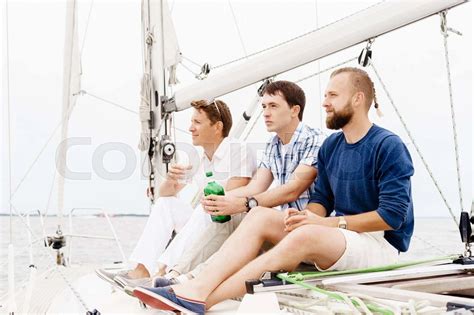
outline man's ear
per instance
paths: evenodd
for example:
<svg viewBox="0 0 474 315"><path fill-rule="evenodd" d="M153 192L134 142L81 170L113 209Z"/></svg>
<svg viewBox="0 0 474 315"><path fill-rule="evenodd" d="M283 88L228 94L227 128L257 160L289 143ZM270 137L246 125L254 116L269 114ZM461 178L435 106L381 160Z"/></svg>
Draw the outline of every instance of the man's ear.
<svg viewBox="0 0 474 315"><path fill-rule="evenodd" d="M217 121L215 125L216 129L217 127L216 131L220 131L221 135L223 131L223 122L221 121Z"/></svg>
<svg viewBox="0 0 474 315"><path fill-rule="evenodd" d="M299 113L301 109L300 105L293 105L291 108L293 117L298 117L299 115Z"/></svg>
<svg viewBox="0 0 474 315"><path fill-rule="evenodd" d="M354 94L352 98L352 102L355 107L359 107L365 104L365 96L363 92L359 91Z"/></svg>

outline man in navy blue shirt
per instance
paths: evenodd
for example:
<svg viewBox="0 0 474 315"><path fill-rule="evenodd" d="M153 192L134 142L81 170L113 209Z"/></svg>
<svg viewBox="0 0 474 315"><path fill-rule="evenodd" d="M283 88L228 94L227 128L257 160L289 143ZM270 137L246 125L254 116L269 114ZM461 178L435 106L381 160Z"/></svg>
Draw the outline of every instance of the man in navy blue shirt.
<svg viewBox="0 0 474 315"><path fill-rule="evenodd" d="M367 116L373 102L377 108L373 83L365 71L357 68L341 68L332 73L325 95L323 106L327 114L326 124L328 128L343 131L333 134L325 140L318 154L318 176L315 189L305 210L288 209L283 213L263 207L253 208L233 234L226 241L198 277L181 285L162 288L134 290L141 300L158 308L182 310L200 313L223 300L243 295L245 291L245 280L258 278L264 271L293 270L303 261L312 261L319 270L341 270L382 265L396 262L399 252L407 250L413 231L413 208L410 179L414 172L410 155L400 138L391 132L373 124ZM259 252L264 242L276 244L272 249L259 256Z"/></svg>

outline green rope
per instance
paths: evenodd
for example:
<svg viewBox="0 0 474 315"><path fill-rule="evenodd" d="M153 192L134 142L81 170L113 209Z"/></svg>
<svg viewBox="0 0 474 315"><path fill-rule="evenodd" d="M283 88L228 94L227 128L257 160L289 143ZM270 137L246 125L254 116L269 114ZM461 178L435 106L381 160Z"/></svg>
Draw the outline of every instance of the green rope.
<svg viewBox="0 0 474 315"><path fill-rule="evenodd" d="M446 256L433 258L422 260L406 262L387 265L364 268L346 270L338 271L332 271L320 272L316 271L302 272L298 272L284 273L288 277L298 281L303 280L307 280L315 278L326 277L331 276L353 274L388 271L406 267L419 265L427 263L440 261L447 260L453 260L459 257L459 255L452 255Z"/></svg>
<svg viewBox="0 0 474 315"><path fill-rule="evenodd" d="M400 263L366 268L353 269L340 271L314 272L303 272L281 273L277 274L277 277L282 280L295 284L307 289L312 290L325 295L335 300L341 301L345 301L341 295L335 292L325 290L302 281L306 280L316 278L340 275L355 274L388 271L406 267L447 260L453 260L459 257L458 255L451 255L449 256L438 257L427 259ZM381 307L371 303L367 303L367 308L373 312L385 315L393 315L394 313L390 310ZM359 303L355 300L350 298L350 299L354 306L358 307Z"/></svg>
<svg viewBox="0 0 474 315"><path fill-rule="evenodd" d="M285 281L295 284L299 285L307 289L312 290L325 295L335 300L345 302L344 298L336 292L328 291L306 283L294 279L289 277L284 274L278 274L277 277ZM366 303L367 308L371 311L379 314L388 315L394 315L394 313L390 310L383 308L371 303ZM350 299L354 306L359 306L358 302L350 298Z"/></svg>

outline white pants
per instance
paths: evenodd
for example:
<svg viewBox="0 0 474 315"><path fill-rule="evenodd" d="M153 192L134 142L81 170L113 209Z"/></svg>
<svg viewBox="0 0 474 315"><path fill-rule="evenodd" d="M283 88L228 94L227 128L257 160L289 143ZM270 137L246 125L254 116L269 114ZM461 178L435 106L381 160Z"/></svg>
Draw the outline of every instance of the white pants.
<svg viewBox="0 0 474 315"><path fill-rule="evenodd" d="M189 273L195 278L209 262L213 256L227 239L237 228L246 214L244 212L239 214L233 215L230 221L223 223L211 223L198 235L189 243L189 248L179 259L174 265L168 265L170 269L181 274Z"/></svg>
<svg viewBox="0 0 474 315"><path fill-rule="evenodd" d="M186 253L193 249L195 240L199 238L210 224L216 224L211 222L210 215L204 212L201 205L198 205L192 214L190 219L176 236L165 251L159 258L159 261L169 267L175 266L184 255Z"/></svg>
<svg viewBox="0 0 474 315"><path fill-rule="evenodd" d="M192 206L176 197L159 197L153 207L143 232L130 258L131 262L139 263L143 264L152 276L155 271L160 255L164 252L167 245L171 238L173 231L179 232L189 220L193 212ZM195 209L201 212L203 210Z"/></svg>
<svg viewBox="0 0 474 315"><path fill-rule="evenodd" d="M316 264L316 268L321 271L340 270L344 270L364 268L374 267L397 263L399 256L398 250L389 243L384 237L384 231L359 233L343 229L339 229L344 235L346 242L346 248L343 254L335 264L325 270L321 269Z"/></svg>

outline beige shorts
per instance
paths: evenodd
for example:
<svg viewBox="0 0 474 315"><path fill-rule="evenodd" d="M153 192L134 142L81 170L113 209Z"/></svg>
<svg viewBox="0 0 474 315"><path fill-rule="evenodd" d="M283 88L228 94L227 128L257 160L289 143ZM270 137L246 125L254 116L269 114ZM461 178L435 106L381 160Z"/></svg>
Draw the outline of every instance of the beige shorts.
<svg viewBox="0 0 474 315"><path fill-rule="evenodd" d="M399 253L397 249L390 244L384 237L384 232L374 232L358 233L350 230L340 229L340 230L344 235L346 242L346 248L343 254L335 264L328 268L323 270L315 264L316 268L321 271L340 270L344 270L364 268L386 265L396 263L399 257Z"/></svg>

